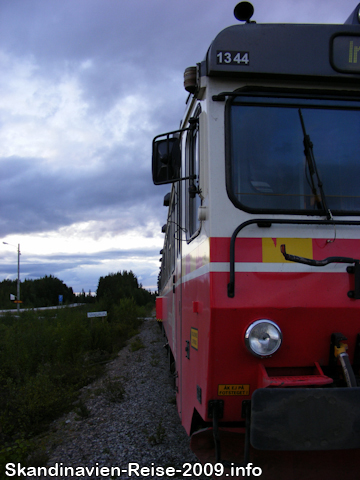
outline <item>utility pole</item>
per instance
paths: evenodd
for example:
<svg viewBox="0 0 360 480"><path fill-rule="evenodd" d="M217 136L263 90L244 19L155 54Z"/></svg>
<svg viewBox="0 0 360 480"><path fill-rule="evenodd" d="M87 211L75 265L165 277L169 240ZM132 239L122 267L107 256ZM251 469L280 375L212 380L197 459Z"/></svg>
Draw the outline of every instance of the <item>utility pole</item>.
<svg viewBox="0 0 360 480"><path fill-rule="evenodd" d="M20 307L20 254L21 256L20 249L20 245L19 243L17 248L18 250L18 255L17 278L17 310L19 313ZM14 245L10 244L6 242L2 242L2 243L7 245L17 247Z"/></svg>
<svg viewBox="0 0 360 480"><path fill-rule="evenodd" d="M20 268L20 244L18 244L18 268L17 285L17 299L18 301L17 306L17 310L19 314L20 306Z"/></svg>

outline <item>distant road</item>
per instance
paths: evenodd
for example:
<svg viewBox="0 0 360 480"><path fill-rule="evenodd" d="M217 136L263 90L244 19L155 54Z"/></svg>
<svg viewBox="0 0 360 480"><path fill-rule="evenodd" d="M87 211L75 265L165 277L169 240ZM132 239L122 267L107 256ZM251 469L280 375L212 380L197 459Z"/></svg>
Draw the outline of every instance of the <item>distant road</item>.
<svg viewBox="0 0 360 480"><path fill-rule="evenodd" d="M71 308L84 305L86 304L82 303L74 303L76 304L63 305L48 307L29 308L23 309L19 309L20 312L30 311L34 311L51 310L65 308ZM16 309L8 309L6 310L0 310L0 314L5 313L16 313L19 311Z"/></svg>

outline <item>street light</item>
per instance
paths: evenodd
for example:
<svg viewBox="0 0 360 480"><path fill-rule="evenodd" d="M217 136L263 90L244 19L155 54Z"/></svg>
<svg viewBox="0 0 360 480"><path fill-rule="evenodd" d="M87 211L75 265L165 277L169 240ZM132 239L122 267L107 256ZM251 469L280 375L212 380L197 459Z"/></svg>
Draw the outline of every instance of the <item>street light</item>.
<svg viewBox="0 0 360 480"><path fill-rule="evenodd" d="M17 310L19 313L20 305L20 254L21 256L20 249L20 245L19 243L17 248L18 250L18 267L17 286ZM8 243L7 242L3 242L3 244L9 245L15 247L16 249L16 246Z"/></svg>

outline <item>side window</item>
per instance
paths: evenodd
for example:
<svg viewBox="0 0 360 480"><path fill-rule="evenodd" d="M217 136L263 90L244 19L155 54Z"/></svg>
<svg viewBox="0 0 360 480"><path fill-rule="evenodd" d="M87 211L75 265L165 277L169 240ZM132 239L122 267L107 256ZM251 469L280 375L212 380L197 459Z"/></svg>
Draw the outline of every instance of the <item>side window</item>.
<svg viewBox="0 0 360 480"><path fill-rule="evenodd" d="M167 274L168 279L172 275L175 269L176 259L179 255L181 250L181 243L182 239L181 234L181 212L180 191L181 191L179 182L174 184L171 195L171 199L169 208L167 228L167 238L166 242L167 246L167 261L169 270Z"/></svg>
<svg viewBox="0 0 360 480"><path fill-rule="evenodd" d="M171 193L166 227L164 243L163 249L161 250L162 256L162 262L158 282L158 287L159 291L165 286L175 269L177 242L177 230L178 226L177 222L178 216L178 208L179 206L176 186L174 185Z"/></svg>
<svg viewBox="0 0 360 480"><path fill-rule="evenodd" d="M169 276L171 275L175 268L175 233L176 229L175 228L176 224L175 205L175 194L172 199L172 202L170 206L171 208L170 220L169 225L168 235L169 253L169 266L170 264ZM174 191L173 194L175 193Z"/></svg>
<svg viewBox="0 0 360 480"><path fill-rule="evenodd" d="M199 162L199 134L198 123L195 128L188 131L186 145L186 176L194 175L197 177L193 180L186 180L186 220L187 238L189 239L200 229L200 222L198 219L198 210L201 204L201 200L198 193L199 187L199 177L200 173ZM194 118L198 118L200 112L200 108L197 108Z"/></svg>

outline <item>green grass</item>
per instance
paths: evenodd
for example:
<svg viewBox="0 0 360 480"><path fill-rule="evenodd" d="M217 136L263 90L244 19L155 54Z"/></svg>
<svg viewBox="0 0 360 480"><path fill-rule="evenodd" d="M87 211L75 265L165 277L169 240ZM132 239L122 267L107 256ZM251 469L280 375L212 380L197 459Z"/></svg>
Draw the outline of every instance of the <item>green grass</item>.
<svg viewBox="0 0 360 480"><path fill-rule="evenodd" d="M145 346L142 341L139 337L136 337L130 344L130 350L133 352L137 351L141 349L145 348Z"/></svg>
<svg viewBox="0 0 360 480"><path fill-rule="evenodd" d="M0 479L4 478L4 465L8 462L21 462L25 465L33 447L32 438L45 430L51 421L73 408L80 388L92 381L103 373L105 363L113 358L130 337L138 333L140 324L138 308L132 299L124 299L113 307L106 318L86 318L89 306L54 311L24 312L18 317L9 314L0 318ZM121 383L107 386L114 398L118 401L123 393ZM78 404L79 415L85 417L87 413L84 407ZM92 306L92 310L103 310L98 305ZM137 349L141 347L137 341Z"/></svg>

